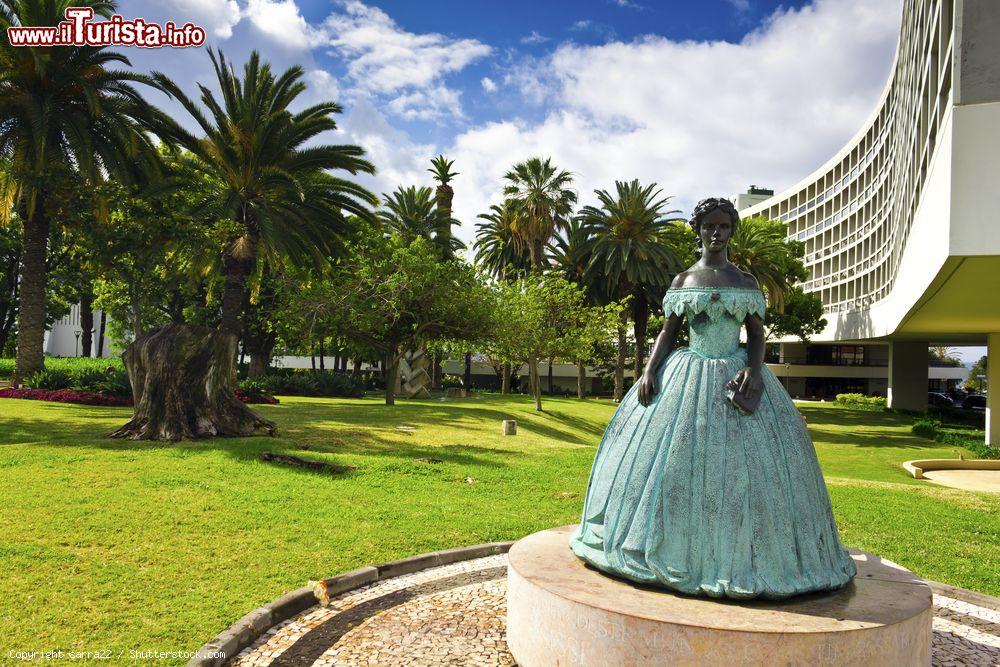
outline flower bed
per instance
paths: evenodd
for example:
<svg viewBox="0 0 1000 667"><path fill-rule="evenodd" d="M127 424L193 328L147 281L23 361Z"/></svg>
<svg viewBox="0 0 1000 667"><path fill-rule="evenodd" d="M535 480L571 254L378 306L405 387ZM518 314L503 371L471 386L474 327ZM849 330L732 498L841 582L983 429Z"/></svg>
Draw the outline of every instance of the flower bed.
<svg viewBox="0 0 1000 667"><path fill-rule="evenodd" d="M71 389L60 389L56 390L19 388L19 389L8 388L0 390L0 398L10 398L32 400L38 400L89 405L112 406L131 406L132 400L128 398L93 392L76 391Z"/></svg>
<svg viewBox="0 0 1000 667"><path fill-rule="evenodd" d="M48 401L88 405L109 406L131 406L133 401L129 398L94 392L77 391L70 389L47 390L47 389L8 388L0 390L0 398L5 398ZM279 400L271 396L260 394L251 394L238 389L235 396L244 403L255 404L277 404Z"/></svg>

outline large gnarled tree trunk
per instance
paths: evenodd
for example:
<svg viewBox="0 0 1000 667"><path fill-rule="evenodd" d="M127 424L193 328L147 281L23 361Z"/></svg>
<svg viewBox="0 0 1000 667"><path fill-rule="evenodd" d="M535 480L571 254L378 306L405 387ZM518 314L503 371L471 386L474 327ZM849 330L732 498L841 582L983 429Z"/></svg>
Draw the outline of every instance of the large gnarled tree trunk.
<svg viewBox="0 0 1000 667"><path fill-rule="evenodd" d="M111 433L110 437L135 439L172 441L217 436L248 436L261 429L274 436L276 425L253 412L235 396L235 358L237 346L237 336L205 327L172 324L148 332L128 346L122 356L131 382L134 402L134 416L128 423Z"/></svg>

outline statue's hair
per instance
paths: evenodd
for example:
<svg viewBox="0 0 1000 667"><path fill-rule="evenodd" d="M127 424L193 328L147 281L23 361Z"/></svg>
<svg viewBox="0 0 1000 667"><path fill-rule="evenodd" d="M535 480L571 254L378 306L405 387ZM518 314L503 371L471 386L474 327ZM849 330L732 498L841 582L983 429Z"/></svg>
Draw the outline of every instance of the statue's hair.
<svg viewBox="0 0 1000 667"><path fill-rule="evenodd" d="M730 200L723 198L707 198L698 202L690 219L689 224L698 240L700 246L700 225L703 219L710 213L715 210L720 210L729 215L732 223L732 233L735 234L736 230L740 223L740 218L733 204Z"/></svg>

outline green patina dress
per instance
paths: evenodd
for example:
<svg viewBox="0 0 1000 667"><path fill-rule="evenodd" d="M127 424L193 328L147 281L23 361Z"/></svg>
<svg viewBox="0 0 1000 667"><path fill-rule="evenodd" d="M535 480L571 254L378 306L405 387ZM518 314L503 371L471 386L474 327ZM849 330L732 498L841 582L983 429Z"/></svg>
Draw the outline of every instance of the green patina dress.
<svg viewBox="0 0 1000 667"><path fill-rule="evenodd" d="M746 351L738 345L741 326L748 313L764 317L765 301L758 288L688 288L669 289L664 300L664 312L686 316L690 327L690 347L674 349L657 370L658 390L647 408L638 403L637 384L626 394L605 431L592 468L581 524L570 541L574 553L599 569L622 577L691 594L735 598L776 598L843 587L856 573L854 562L840 543L827 492L810 438L801 416L777 378L766 366L762 368L763 396L754 415L743 414L727 401L725 384L748 364Z"/></svg>

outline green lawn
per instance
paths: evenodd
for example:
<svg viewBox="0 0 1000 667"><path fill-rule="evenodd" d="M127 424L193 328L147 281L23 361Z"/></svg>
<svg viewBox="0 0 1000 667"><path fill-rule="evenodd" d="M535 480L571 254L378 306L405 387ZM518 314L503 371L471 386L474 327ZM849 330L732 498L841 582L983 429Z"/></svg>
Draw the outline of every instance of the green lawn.
<svg viewBox="0 0 1000 667"><path fill-rule="evenodd" d="M281 405L258 408L281 427L280 438L231 439L167 445L112 441L101 436L126 420L130 410L0 399L0 629L0 664L11 650L45 649L82 650L193 650L251 609L309 581L356 567L441 548L515 538L547 527L576 521L596 444L614 408L611 402L545 398L546 413L535 414L528 398L487 395L467 400L402 402L391 408L377 400L283 398ZM846 544L883 555L929 578L1000 596L1000 497L938 487L911 479L898 466L907 458L952 457L958 450L910 435L910 418L803 403ZM262 451L281 451L359 467L355 472L337 476L275 466L257 461ZM500 420L518 419L518 436L501 437Z"/></svg>

